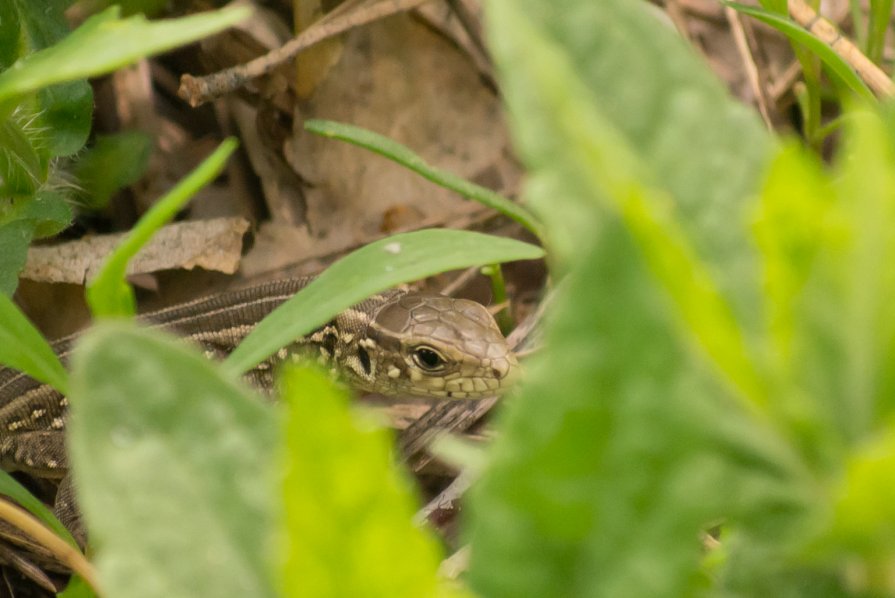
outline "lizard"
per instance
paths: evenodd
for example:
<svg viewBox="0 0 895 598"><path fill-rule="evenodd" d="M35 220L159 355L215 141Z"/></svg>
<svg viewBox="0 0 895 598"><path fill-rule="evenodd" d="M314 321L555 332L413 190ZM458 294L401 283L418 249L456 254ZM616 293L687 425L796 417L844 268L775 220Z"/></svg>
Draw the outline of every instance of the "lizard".
<svg viewBox="0 0 895 598"><path fill-rule="evenodd" d="M313 351L356 389L380 394L451 399L473 399L500 394L517 374L518 362L488 310L477 302L430 293L390 290L371 297L337 315L332 321L292 343L246 374L250 383L263 390L270 390L274 382L272 367L297 351ZM65 431L69 399L53 388L11 368L0 368L0 467L8 471L22 471L33 477L59 483L54 510L59 518L83 542L85 538L74 501L65 446ZM262 318L308 284L311 278L293 278L220 293L138 316L144 324L173 333L198 345L209 358L222 358L231 352ZM79 336L75 333L51 343L62 362L66 364Z"/></svg>

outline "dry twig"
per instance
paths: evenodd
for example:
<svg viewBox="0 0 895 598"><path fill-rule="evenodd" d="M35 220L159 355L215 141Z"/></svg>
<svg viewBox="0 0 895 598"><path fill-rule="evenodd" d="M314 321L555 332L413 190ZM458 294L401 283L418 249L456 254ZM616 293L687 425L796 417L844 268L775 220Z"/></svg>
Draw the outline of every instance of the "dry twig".
<svg viewBox="0 0 895 598"><path fill-rule="evenodd" d="M59 537L33 516L23 509L5 500L0 500L0 517L26 534L49 551L62 563L78 574L99 594L99 585L95 570L91 564L82 553Z"/></svg>
<svg viewBox="0 0 895 598"><path fill-rule="evenodd" d="M789 12L793 19L825 43L849 64L877 95L888 97L895 96L895 85L889 77L848 39L839 32L835 25L812 9L804 0L790 0L788 4Z"/></svg>
<svg viewBox="0 0 895 598"><path fill-rule="evenodd" d="M738 53L743 63L746 75L755 97L761 115L768 129L774 131L773 123L771 119L765 92L762 86L757 65L752 54L740 14L732 8L726 6L725 14L731 29Z"/></svg>
<svg viewBox="0 0 895 598"><path fill-rule="evenodd" d="M368 24L388 16L411 10L430 0L381 0L363 6L349 12L337 9L327 15L283 46L245 64L230 68L211 75L197 78L187 74L182 76L178 95L192 106L196 107L238 89L252 79L269 73L284 62L293 58L301 51L324 40L338 35L356 27Z"/></svg>

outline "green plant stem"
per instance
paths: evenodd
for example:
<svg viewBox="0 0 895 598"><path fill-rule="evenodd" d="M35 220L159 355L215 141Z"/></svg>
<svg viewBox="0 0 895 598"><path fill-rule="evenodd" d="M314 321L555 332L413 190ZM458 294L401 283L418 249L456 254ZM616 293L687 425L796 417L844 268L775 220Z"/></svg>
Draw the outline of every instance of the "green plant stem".
<svg viewBox="0 0 895 598"><path fill-rule="evenodd" d="M870 60L879 65L882 60L885 41L889 20L891 16L893 4L893 0L871 0L869 15L867 26L866 47L865 52ZM860 31L860 28L856 26L855 29ZM860 47L864 47L863 43Z"/></svg>
<svg viewBox="0 0 895 598"><path fill-rule="evenodd" d="M492 264L481 269L482 273L489 277L491 284L493 302L497 305L504 304L504 307L494 316L503 334L508 334L514 327L514 322L509 307L506 290L505 282L500 264Z"/></svg>
<svg viewBox="0 0 895 598"><path fill-rule="evenodd" d="M849 0L850 14L852 22L852 26L857 44L866 54L867 51L867 38L864 21L864 17L860 2L859 0Z"/></svg>
<svg viewBox="0 0 895 598"><path fill-rule="evenodd" d="M823 139L827 138L827 137L840 129L845 122L845 119L841 116L836 118L835 118L830 121L822 126L818 131L819 136Z"/></svg>

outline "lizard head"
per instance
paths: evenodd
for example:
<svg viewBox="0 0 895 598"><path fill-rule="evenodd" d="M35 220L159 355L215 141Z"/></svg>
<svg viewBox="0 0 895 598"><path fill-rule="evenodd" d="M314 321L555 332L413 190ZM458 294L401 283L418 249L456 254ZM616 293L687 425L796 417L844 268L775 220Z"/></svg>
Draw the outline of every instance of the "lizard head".
<svg viewBox="0 0 895 598"><path fill-rule="evenodd" d="M508 387L518 370L518 363L491 315L485 307L473 301L426 293L396 294L385 300L369 319L364 330L360 331L352 346L354 351L343 345L345 355L342 364L351 383L365 390L382 393L436 398L473 399L500 394Z"/></svg>

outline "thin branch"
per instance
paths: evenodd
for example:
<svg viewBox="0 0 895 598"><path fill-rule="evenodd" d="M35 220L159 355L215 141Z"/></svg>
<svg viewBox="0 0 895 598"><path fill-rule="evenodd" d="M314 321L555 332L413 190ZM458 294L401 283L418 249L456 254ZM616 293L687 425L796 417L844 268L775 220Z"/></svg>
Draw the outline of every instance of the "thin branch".
<svg viewBox="0 0 895 598"><path fill-rule="evenodd" d="M725 14L731 29L737 50L745 69L745 73L756 99L759 111L768 129L774 131L773 124L768 107L766 95L761 83L757 64L756 64L749 45L740 15L737 11L730 7L725 7Z"/></svg>
<svg viewBox="0 0 895 598"><path fill-rule="evenodd" d="M254 78L267 74L283 63L293 58L304 49L356 27L368 24L386 17L411 10L430 0L382 0L346 13L337 9L301 33L283 46L245 64L230 68L208 76L196 77L187 74L182 76L178 95L192 106L196 107L238 89Z"/></svg>
<svg viewBox="0 0 895 598"><path fill-rule="evenodd" d="M789 0L788 5L789 12L792 18L826 44L844 59L864 80L872 90L881 96L888 97L895 96L895 83L848 39L841 34L833 23L820 15L803 0Z"/></svg>

